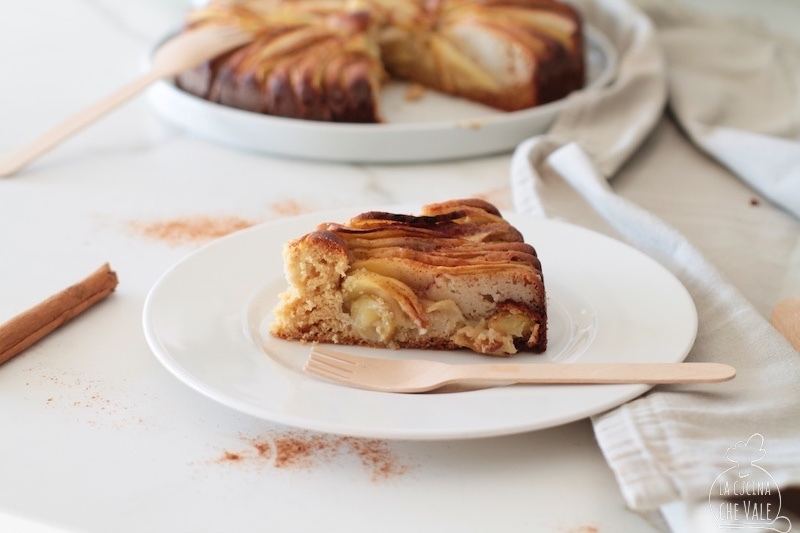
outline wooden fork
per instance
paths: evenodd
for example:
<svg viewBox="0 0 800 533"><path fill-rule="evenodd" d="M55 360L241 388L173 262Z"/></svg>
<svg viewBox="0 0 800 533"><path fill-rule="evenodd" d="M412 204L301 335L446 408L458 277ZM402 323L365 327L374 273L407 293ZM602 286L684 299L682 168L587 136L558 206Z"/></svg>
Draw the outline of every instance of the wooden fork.
<svg viewBox="0 0 800 533"><path fill-rule="evenodd" d="M736 371L729 365L714 363L591 363L480 364L454 365L424 360L396 360L357 356L335 351L314 344L304 368L306 372L321 378L357 388L387 392L413 393L430 391L451 384L506 385L516 383L545 384L630 384L713 383L734 379Z"/></svg>
<svg viewBox="0 0 800 533"><path fill-rule="evenodd" d="M227 26L206 26L177 35L164 43L154 55L151 70L90 107L74 115L46 132L31 143L0 159L0 177L13 174L69 137L128 100L152 83L163 78L173 76L190 69L205 61L244 44L253 38L251 34L238 28Z"/></svg>

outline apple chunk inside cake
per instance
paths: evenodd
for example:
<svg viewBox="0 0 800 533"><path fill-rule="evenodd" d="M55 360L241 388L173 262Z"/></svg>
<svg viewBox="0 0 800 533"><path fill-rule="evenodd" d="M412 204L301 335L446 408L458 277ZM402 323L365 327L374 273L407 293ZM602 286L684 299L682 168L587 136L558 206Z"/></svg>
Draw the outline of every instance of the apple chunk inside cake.
<svg viewBox="0 0 800 533"><path fill-rule="evenodd" d="M284 250L284 264L289 287L282 295L271 330L274 335L286 339L397 348L468 349L488 355L506 356L523 349L541 353L546 349L547 330L544 286L540 263L532 246L523 242L521 234L503 218L494 206L482 200L466 199L426 205L420 217L368 211L343 224L321 224L317 230L287 244Z"/></svg>

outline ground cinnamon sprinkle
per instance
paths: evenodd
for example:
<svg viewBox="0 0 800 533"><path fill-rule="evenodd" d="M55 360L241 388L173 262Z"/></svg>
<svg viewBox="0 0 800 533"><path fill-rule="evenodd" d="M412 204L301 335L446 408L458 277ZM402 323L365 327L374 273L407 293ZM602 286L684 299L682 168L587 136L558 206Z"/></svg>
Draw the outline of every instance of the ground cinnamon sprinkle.
<svg viewBox="0 0 800 533"><path fill-rule="evenodd" d="M37 362L24 369L29 378L25 385L45 389L52 395L42 399L45 405L54 409L69 410L69 416L80 422L87 423L91 426L118 429L133 427L147 427L142 417L135 416L135 406L126 401L124 394L111 399L106 395L121 392L102 380L89 378L65 369L58 369L50 365Z"/></svg>
<svg viewBox="0 0 800 533"><path fill-rule="evenodd" d="M400 464L391 450L387 442L379 439L360 439L352 437L342 437L339 439L351 449L359 458L364 466L371 472L373 480L385 479L404 474L408 469L407 465Z"/></svg>
<svg viewBox="0 0 800 533"><path fill-rule="evenodd" d="M386 441L375 439L361 439L353 437L340 437L299 431L281 432L254 439L245 439L252 448L233 452L227 450L214 462L221 463L232 463L245 462L263 464L271 459L270 466L279 469L309 469L319 464L329 462L343 454L355 454L374 482L406 474L409 467L401 462Z"/></svg>
<svg viewBox="0 0 800 533"><path fill-rule="evenodd" d="M269 458L272 452L269 444L265 442L253 442L252 444L255 449L260 457L265 458Z"/></svg>
<svg viewBox="0 0 800 533"><path fill-rule="evenodd" d="M274 441L276 453L274 466L278 468L297 467L310 467L316 459L324 458L329 459L338 447L336 442L322 435L312 435L290 434L276 437Z"/></svg>
<svg viewBox="0 0 800 533"><path fill-rule="evenodd" d="M242 456L237 453L225 451L220 459L220 462L237 462L242 460Z"/></svg>
<svg viewBox="0 0 800 533"><path fill-rule="evenodd" d="M131 229L142 236L174 245L202 242L218 238L254 225L255 221L236 216L218 216L196 215L163 220L147 222L135 221L130 223Z"/></svg>
<svg viewBox="0 0 800 533"><path fill-rule="evenodd" d="M285 200L273 203L269 207L273 212L281 216L294 216L310 212L311 210L296 201L292 199L287 199Z"/></svg>

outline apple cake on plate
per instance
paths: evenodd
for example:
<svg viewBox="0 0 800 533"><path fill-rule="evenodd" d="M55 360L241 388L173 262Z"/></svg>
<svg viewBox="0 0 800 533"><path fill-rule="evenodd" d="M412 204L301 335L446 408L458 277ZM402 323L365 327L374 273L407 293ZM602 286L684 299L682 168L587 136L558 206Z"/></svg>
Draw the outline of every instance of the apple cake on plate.
<svg viewBox="0 0 800 533"><path fill-rule="evenodd" d="M556 100L584 86L584 55L581 19L572 6L553 0L214 0L209 4L190 13L187 29L208 24L232 24L251 30L256 38L250 43L178 76L177 85L186 91L215 102L247 110L286 117L339 122L380 122L378 99L381 85L390 78L409 80L441 92L479 102L509 112Z"/></svg>
<svg viewBox="0 0 800 533"><path fill-rule="evenodd" d="M270 332L284 339L397 348L468 349L487 355L508 356L520 350L544 352L547 342L547 323L545 293L541 265L533 247L523 242L523 236L505 220L494 206L476 198L426 205L420 217L371 211L354 217L347 224L325 223L310 233L288 243L284 250L284 268L289 287L282 295Z"/></svg>

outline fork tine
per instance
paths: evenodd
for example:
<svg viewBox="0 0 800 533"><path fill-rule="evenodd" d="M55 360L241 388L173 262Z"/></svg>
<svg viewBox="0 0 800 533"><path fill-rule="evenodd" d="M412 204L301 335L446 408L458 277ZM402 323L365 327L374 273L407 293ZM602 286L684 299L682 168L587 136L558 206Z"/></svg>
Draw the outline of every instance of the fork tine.
<svg viewBox="0 0 800 533"><path fill-rule="evenodd" d="M343 363L354 366L357 365L357 361L353 360L358 356L353 356L339 352L321 348L317 345L313 345L311 350L312 354L316 354L337 362Z"/></svg>
<svg viewBox="0 0 800 533"><path fill-rule="evenodd" d="M304 371L332 381L348 383L352 382L352 381L349 375L343 374L329 370L329 368L320 365L315 361L308 361L304 367Z"/></svg>
<svg viewBox="0 0 800 533"><path fill-rule="evenodd" d="M352 368L344 366L323 358L318 355L320 354L312 353L309 358L308 361L328 368L332 371L341 373L345 375L348 375L352 373Z"/></svg>

